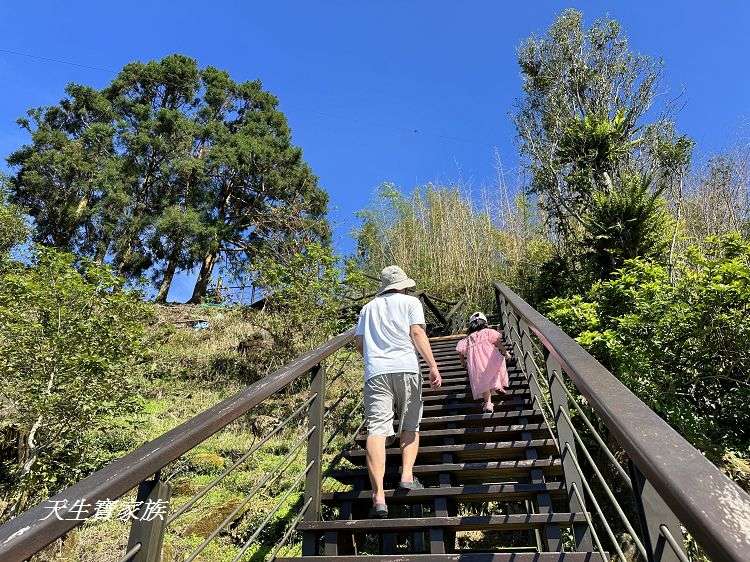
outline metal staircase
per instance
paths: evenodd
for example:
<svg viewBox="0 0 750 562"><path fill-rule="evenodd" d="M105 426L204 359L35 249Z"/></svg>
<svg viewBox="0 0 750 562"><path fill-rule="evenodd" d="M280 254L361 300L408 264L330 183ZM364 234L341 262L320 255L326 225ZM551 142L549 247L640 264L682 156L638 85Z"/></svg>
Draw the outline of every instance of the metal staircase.
<svg viewBox="0 0 750 562"><path fill-rule="evenodd" d="M510 368L508 393L495 397L495 413L483 415L479 402L472 400L466 370L461 366L455 347L461 336L431 338L433 352L444 379L442 389L429 389L427 366L423 364L425 410L420 435L420 446L414 473L427 485L424 490L393 490L398 481L400 450L396 444L386 450L387 481L392 489L385 491L389 506L401 506L399 515L383 520L367 517L371 502L366 468L335 471L331 476L352 487L352 491L321 493L322 504L336 508L337 518L302 522L298 529L312 536L307 559L345 561L390 559L407 560L590 560L594 552L561 553L561 528L571 528L585 535L589 514L571 511L555 440L541 410L535 408L528 381L520 368ZM456 549L456 534L464 531L493 531L498 533L494 552ZM375 537L381 556L357 555L362 545L367 543L367 534ZM364 465L366 451L359 447L346 452L345 457L355 465ZM516 544L503 553L502 534L510 535ZM363 446L366 435L358 435L357 442ZM290 562L301 558L280 558Z"/></svg>

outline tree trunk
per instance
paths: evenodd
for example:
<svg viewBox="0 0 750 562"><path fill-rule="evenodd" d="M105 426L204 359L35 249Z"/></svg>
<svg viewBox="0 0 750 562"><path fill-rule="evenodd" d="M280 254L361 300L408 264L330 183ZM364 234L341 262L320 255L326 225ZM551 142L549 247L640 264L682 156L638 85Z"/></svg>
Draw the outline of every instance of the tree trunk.
<svg viewBox="0 0 750 562"><path fill-rule="evenodd" d="M195 284L192 296L188 302L191 303L197 304L202 302L204 298L210 281L212 276L213 268L215 264L218 252L216 251L212 251L207 254L203 260L200 272Z"/></svg>
<svg viewBox="0 0 750 562"><path fill-rule="evenodd" d="M107 254L110 244L103 240L99 240L96 245L96 248L94 257L94 261L100 264L103 264Z"/></svg>
<svg viewBox="0 0 750 562"><path fill-rule="evenodd" d="M668 262L668 268L671 283L674 283L674 257L682 210L683 200L683 180L681 176L679 183L679 195L677 205L677 214L671 241Z"/></svg>
<svg viewBox="0 0 750 562"><path fill-rule="evenodd" d="M125 252L121 255L117 265L117 272L121 275L125 275L125 266L130 257L132 253L132 245L128 244Z"/></svg>
<svg viewBox="0 0 750 562"><path fill-rule="evenodd" d="M221 245L221 241L219 241L216 249L208 252L204 258L199 275L194 286L193 294L188 302L196 304L201 303L205 297L209 283L211 279L214 267L219 251ZM225 182L222 188L222 192L218 209L218 217L220 221L224 221L227 205L228 205L231 191L229 184Z"/></svg>
<svg viewBox="0 0 750 562"><path fill-rule="evenodd" d="M162 304L166 303L167 298L177 267L179 243L175 243L175 247L170 256L164 274L158 293L154 302Z"/></svg>

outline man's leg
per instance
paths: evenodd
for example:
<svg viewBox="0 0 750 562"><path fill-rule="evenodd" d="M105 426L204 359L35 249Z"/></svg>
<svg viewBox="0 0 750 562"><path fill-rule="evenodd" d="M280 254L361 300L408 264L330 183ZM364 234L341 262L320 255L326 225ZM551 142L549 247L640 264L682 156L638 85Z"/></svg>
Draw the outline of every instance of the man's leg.
<svg viewBox="0 0 750 562"><path fill-rule="evenodd" d="M365 402L365 412L368 435L366 443L366 456L368 472L371 484L373 504L384 504L384 479L386 454L385 453L385 443L388 436L393 435L393 394L389 384L388 375L378 375L366 381L364 394Z"/></svg>
<svg viewBox="0 0 750 562"><path fill-rule="evenodd" d="M404 373L400 381L401 385L397 397L401 414L400 419L400 443L402 458L401 482L410 483L414 480L413 473L413 468L417 457L419 445L419 426L422 414L421 375L417 373Z"/></svg>
<svg viewBox="0 0 750 562"><path fill-rule="evenodd" d="M373 504L385 504L384 490L385 454L385 443L386 437L378 435L368 435L366 443L366 455L368 471L371 484Z"/></svg>
<svg viewBox="0 0 750 562"><path fill-rule="evenodd" d="M401 482L413 482L413 467L415 463L419 446L419 433L416 431L403 431L401 434L400 443L402 458Z"/></svg>

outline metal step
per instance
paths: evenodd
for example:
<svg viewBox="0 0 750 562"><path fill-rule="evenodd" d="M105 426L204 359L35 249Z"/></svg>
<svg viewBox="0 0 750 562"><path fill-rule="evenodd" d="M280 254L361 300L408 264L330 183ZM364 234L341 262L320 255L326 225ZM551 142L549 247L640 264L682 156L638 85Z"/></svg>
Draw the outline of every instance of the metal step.
<svg viewBox="0 0 750 562"><path fill-rule="evenodd" d="M513 460L482 462L467 462L415 465L413 471L420 479L437 477L441 473L449 474L459 482L497 482L509 478L527 478L531 470L538 469L549 475L562 475L562 467L560 459L524 459ZM367 478L368 474L365 468L332 470L327 475L342 482L347 483ZM386 479L395 480L400 472L400 465L386 466Z"/></svg>
<svg viewBox="0 0 750 562"><path fill-rule="evenodd" d="M387 531L426 530L430 528L442 528L454 531L483 530L498 530L505 531L535 529L551 524L563 527L571 526L575 523L586 523L586 516L582 513L549 513L547 514L518 514L479 516L463 516L373 519L349 519L322 521L304 521L299 523L298 530L303 531L364 530L373 531Z"/></svg>
<svg viewBox="0 0 750 562"><path fill-rule="evenodd" d="M452 400L472 401L474 396L470 393L464 393L449 392L445 393L442 393L423 395L423 402L432 402ZM513 396L531 395L528 386L519 388L510 388L506 391L502 393L497 393L492 396L493 402L501 402L508 399Z"/></svg>
<svg viewBox="0 0 750 562"><path fill-rule="evenodd" d="M599 553L585 552L513 552L497 553L467 552L465 553L441 554L413 554L383 555L359 555L323 556L304 556L297 558L276 558L276 562L293 562L301 560L308 560L312 562L417 562L601 562L603 556ZM604 560L609 560L609 554L604 552Z"/></svg>
<svg viewBox="0 0 750 562"><path fill-rule="evenodd" d="M518 424L476 427L468 427L447 429L419 430L420 444L448 437L452 437L464 443L473 442L487 442L497 439L506 439L512 435L520 439L523 432L530 432L536 436L549 436L549 429L546 423L531 423L527 424ZM357 434L356 441L363 446L367 438L367 433Z"/></svg>
<svg viewBox="0 0 750 562"><path fill-rule="evenodd" d="M425 417L421 420L420 427L420 434L428 428L442 427L451 424L456 424L461 427L477 427L490 425L514 419L525 417L530 420L544 419L543 411L536 409L523 409L519 410L497 411L490 413L475 413Z"/></svg>
<svg viewBox="0 0 750 562"><path fill-rule="evenodd" d="M424 416L437 415L457 411L467 411L465 410L481 411L481 402L472 402L470 403L440 404L432 405L425 405L423 409ZM529 409L534 405L530 399L514 398L502 401L495 406L496 410L506 410Z"/></svg>
<svg viewBox="0 0 750 562"><path fill-rule="evenodd" d="M443 454L453 454L457 461L487 461L520 457L529 448L535 448L540 455L550 455L557 452L555 441L551 439L537 439L535 440L519 440L500 442L471 443L448 445L420 446L418 450L417 461L423 463L440 463ZM353 449L345 452L344 457L354 464L364 464L366 460L366 451L362 449ZM399 447L386 448L386 460L390 457L401 457L401 451Z"/></svg>
<svg viewBox="0 0 750 562"><path fill-rule="evenodd" d="M542 484L527 484L523 483L501 484L486 484L444 487L429 487L419 490L410 490L398 489L385 491L385 495L389 504L426 502L437 497L449 497L454 500L475 501L479 500L494 501L507 501L523 499L527 499L539 493L547 493L556 497L564 497L566 492L564 484L560 482L550 482ZM322 494L322 502L330 504L347 501L371 502L371 490L349 492L331 492Z"/></svg>
<svg viewBox="0 0 750 562"><path fill-rule="evenodd" d="M460 381L450 381L450 384L444 381L440 389L432 389L428 381L423 384L423 396L427 396L436 394L465 392L469 392L471 388L467 376ZM528 382L525 377L516 375L509 377L509 383L508 388L528 387Z"/></svg>

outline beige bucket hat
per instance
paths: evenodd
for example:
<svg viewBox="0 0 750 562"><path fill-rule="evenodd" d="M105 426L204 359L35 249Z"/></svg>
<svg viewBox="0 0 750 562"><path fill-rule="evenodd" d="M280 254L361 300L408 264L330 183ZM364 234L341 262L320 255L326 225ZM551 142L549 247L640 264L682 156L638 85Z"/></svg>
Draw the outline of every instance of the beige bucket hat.
<svg viewBox="0 0 750 562"><path fill-rule="evenodd" d="M400 290L413 287L417 284L413 279L409 278L403 270L398 266L392 265L384 268L381 272L380 278L381 284L377 294L379 295L390 290Z"/></svg>

